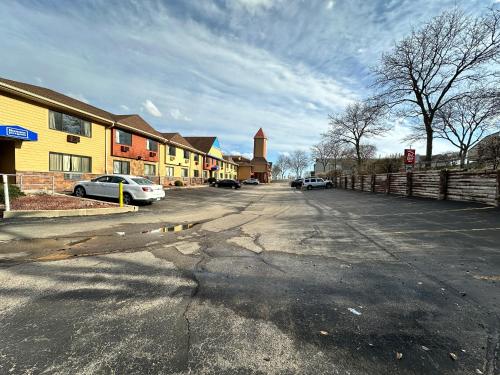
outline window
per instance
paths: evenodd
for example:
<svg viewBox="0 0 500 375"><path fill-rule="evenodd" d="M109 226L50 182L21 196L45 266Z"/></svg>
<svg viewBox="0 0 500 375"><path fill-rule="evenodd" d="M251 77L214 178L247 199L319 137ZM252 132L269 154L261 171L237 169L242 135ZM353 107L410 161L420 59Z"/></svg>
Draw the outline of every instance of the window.
<svg viewBox="0 0 500 375"><path fill-rule="evenodd" d="M203 172L203 178L206 179L208 178L208 173L205 169Z"/></svg>
<svg viewBox="0 0 500 375"><path fill-rule="evenodd" d="M199 162L199 154L194 154L194 160L195 162Z"/></svg>
<svg viewBox="0 0 500 375"><path fill-rule="evenodd" d="M116 129L115 132L115 143L123 145L132 145L132 134L119 129Z"/></svg>
<svg viewBox="0 0 500 375"><path fill-rule="evenodd" d="M182 168L181 171L181 176L184 177L189 177L188 170L187 168Z"/></svg>
<svg viewBox="0 0 500 375"><path fill-rule="evenodd" d="M113 173L118 174L130 174L130 162L127 161L115 160L113 162Z"/></svg>
<svg viewBox="0 0 500 375"><path fill-rule="evenodd" d="M170 156L176 156L176 148L173 146L169 146L168 151Z"/></svg>
<svg viewBox="0 0 500 375"><path fill-rule="evenodd" d="M87 137L91 137L91 123L75 117L61 113L53 111L49 111L49 128L52 129L61 131L72 134L79 135Z"/></svg>
<svg viewBox="0 0 500 375"><path fill-rule="evenodd" d="M133 181L139 185L154 185L154 184L151 180L144 178L132 178L132 182Z"/></svg>
<svg viewBox="0 0 500 375"><path fill-rule="evenodd" d="M49 152L49 171L75 172L86 173L91 173L91 158L89 157L73 155Z"/></svg>
<svg viewBox="0 0 500 375"><path fill-rule="evenodd" d="M166 170L166 176L169 177L174 177L174 167L168 167L167 165Z"/></svg>
<svg viewBox="0 0 500 375"><path fill-rule="evenodd" d="M158 151L158 144L157 142L147 138L146 143L147 150L152 151Z"/></svg>
<svg viewBox="0 0 500 375"><path fill-rule="evenodd" d="M120 183L120 182L124 184L128 184L128 183L124 178L116 176L112 176L114 177L110 177L109 181L107 182L112 183L116 183L116 184Z"/></svg>
<svg viewBox="0 0 500 375"><path fill-rule="evenodd" d="M155 176L156 174L156 165L152 164L144 164L144 174L147 176Z"/></svg>
<svg viewBox="0 0 500 375"><path fill-rule="evenodd" d="M197 178L199 177L199 170L194 170L193 173L194 177Z"/></svg>
<svg viewBox="0 0 500 375"><path fill-rule="evenodd" d="M184 155L184 159L189 159L190 156L190 152L187 150L183 150Z"/></svg>

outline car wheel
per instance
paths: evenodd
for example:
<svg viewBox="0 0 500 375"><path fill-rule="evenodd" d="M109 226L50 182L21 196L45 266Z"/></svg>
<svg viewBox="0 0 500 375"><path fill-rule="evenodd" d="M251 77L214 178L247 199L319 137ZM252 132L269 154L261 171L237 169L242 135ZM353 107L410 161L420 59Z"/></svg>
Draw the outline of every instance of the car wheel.
<svg viewBox="0 0 500 375"><path fill-rule="evenodd" d="M217 183L213 185L216 187L219 187L219 184Z"/></svg>
<svg viewBox="0 0 500 375"><path fill-rule="evenodd" d="M74 190L74 195L78 197L84 197L86 196L86 192L84 187L80 186L76 186Z"/></svg>
<svg viewBox="0 0 500 375"><path fill-rule="evenodd" d="M329 183L329 184L326 185L326 188L329 189L333 188L333 185Z"/></svg>
<svg viewBox="0 0 500 375"><path fill-rule="evenodd" d="M125 205L129 205L132 204L133 200L132 196L128 193L124 193L123 196L123 202Z"/></svg>
<svg viewBox="0 0 500 375"><path fill-rule="evenodd" d="M310 186L309 184L307 187L307 190L311 190L312 188L311 184Z"/></svg>

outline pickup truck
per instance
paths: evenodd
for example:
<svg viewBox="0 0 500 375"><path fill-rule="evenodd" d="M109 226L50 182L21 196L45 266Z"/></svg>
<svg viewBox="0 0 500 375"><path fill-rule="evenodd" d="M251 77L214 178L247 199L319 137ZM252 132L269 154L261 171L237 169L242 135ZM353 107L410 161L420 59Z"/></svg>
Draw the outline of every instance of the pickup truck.
<svg viewBox="0 0 500 375"><path fill-rule="evenodd" d="M321 178L309 177L311 178L306 178L303 180L302 187L304 189L310 190L316 188L324 188L326 189L333 188L333 182L329 180L325 180Z"/></svg>

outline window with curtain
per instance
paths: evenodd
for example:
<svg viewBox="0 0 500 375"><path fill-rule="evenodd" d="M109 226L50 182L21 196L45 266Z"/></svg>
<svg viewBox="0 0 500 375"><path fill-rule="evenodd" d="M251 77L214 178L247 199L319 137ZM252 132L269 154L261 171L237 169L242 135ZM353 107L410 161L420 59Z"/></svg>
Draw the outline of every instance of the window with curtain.
<svg viewBox="0 0 500 375"><path fill-rule="evenodd" d="M173 146L169 146L168 151L170 156L176 156L176 148Z"/></svg>
<svg viewBox="0 0 500 375"><path fill-rule="evenodd" d="M166 167L166 176L169 177L174 177L174 167Z"/></svg>
<svg viewBox="0 0 500 375"><path fill-rule="evenodd" d="M189 159L190 156L190 152L187 150L183 150L184 155L184 159Z"/></svg>
<svg viewBox="0 0 500 375"><path fill-rule="evenodd" d="M181 176L184 177L189 177L188 170L187 168L182 168L181 171Z"/></svg>
<svg viewBox="0 0 500 375"><path fill-rule="evenodd" d="M130 162L127 161L115 160L113 162L113 173L116 174L130 174Z"/></svg>
<svg viewBox="0 0 500 375"><path fill-rule="evenodd" d="M132 134L119 129L115 129L115 143L123 145L127 145L131 146L132 144Z"/></svg>
<svg viewBox="0 0 500 375"><path fill-rule="evenodd" d="M56 153L49 152L49 170L52 171L70 172L83 173L91 173L91 157Z"/></svg>
<svg viewBox="0 0 500 375"><path fill-rule="evenodd" d="M197 178L199 177L199 170L194 170L193 173L194 177Z"/></svg>
<svg viewBox="0 0 500 375"><path fill-rule="evenodd" d="M199 154L194 154L194 161L197 162L199 161Z"/></svg>
<svg viewBox="0 0 500 375"><path fill-rule="evenodd" d="M50 129L62 131L68 133L87 137L91 137L91 123L76 117L54 111L49 111L49 127Z"/></svg>
<svg viewBox="0 0 500 375"><path fill-rule="evenodd" d="M157 142L150 139L147 139L147 145L146 143L147 149L147 150L152 151L157 151L158 149L158 144Z"/></svg>
<svg viewBox="0 0 500 375"><path fill-rule="evenodd" d="M156 174L156 165L150 164L144 164L144 174L147 176L155 176Z"/></svg>

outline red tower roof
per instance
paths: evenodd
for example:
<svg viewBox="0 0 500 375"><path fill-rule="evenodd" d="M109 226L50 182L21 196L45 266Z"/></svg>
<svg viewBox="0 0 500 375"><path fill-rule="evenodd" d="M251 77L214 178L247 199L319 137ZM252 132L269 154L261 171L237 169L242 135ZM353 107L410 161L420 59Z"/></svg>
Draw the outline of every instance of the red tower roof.
<svg viewBox="0 0 500 375"><path fill-rule="evenodd" d="M254 138L267 138L265 134L264 133L262 128L261 127L255 135Z"/></svg>

